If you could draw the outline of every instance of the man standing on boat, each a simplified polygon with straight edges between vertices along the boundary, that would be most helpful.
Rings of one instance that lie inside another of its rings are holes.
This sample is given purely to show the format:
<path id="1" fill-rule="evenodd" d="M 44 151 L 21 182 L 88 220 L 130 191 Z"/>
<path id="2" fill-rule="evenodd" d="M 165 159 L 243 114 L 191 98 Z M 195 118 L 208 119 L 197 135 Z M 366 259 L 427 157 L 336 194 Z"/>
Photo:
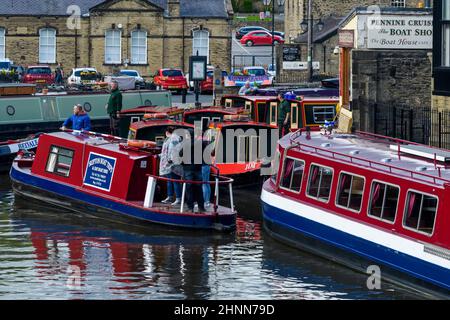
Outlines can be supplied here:
<path id="1" fill-rule="evenodd" d="M 119 113 L 122 108 L 122 95 L 118 87 L 118 81 L 111 81 L 111 94 L 107 106 L 107 112 L 110 118 L 110 129 L 111 135 L 118 136 L 119 120 L 120 122 Z"/>
<path id="2" fill-rule="evenodd" d="M 68 118 L 63 124 L 63 125 L 60 130 L 66 130 L 71 125 L 73 130 L 81 130 L 90 131 L 91 129 L 90 117 L 89 116 L 86 112 L 85 113 L 81 104 L 78 104 L 73 107 L 73 115 Z"/>
<path id="3" fill-rule="evenodd" d="M 279 135 L 280 139 L 282 137 L 289 132 L 290 116 L 290 102 L 285 99 L 285 95 L 279 92 L 278 96 L 279 104 L 278 115 L 277 124 L 279 131 Z"/>

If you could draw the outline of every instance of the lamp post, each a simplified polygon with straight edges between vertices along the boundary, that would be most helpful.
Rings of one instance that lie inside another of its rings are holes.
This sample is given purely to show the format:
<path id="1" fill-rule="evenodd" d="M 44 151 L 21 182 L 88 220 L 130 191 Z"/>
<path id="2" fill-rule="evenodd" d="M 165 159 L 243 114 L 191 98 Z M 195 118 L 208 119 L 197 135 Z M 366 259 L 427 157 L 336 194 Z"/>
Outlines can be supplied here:
<path id="1" fill-rule="evenodd" d="M 272 37 L 271 45 L 272 47 L 272 56 L 271 54 L 272 60 L 272 67 L 274 71 L 275 69 L 275 52 L 274 54 L 275 48 L 274 42 L 275 22 L 275 0 L 272 0 L 272 31 L 271 29 Z M 277 0 L 278 8 L 281 6 L 283 6 L 285 2 L 285 0 Z M 270 4 L 270 0 L 269 1 L 265 0 L 263 0 L 266 5 L 267 1 L 269 5 Z M 273 81 L 272 84 L 273 86 Z"/>
<path id="2" fill-rule="evenodd" d="M 307 44 L 308 50 L 308 61 L 307 59 L 308 67 L 308 74 L 309 82 L 312 82 L 313 74 L 313 23 L 314 21 L 312 11 L 312 4 L 313 0 L 308 0 L 308 18 L 304 19 L 300 24 L 301 29 L 305 32 L 307 31 L 308 33 L 308 40 Z M 317 25 L 319 31 L 323 31 L 324 23 L 319 18 Z"/>

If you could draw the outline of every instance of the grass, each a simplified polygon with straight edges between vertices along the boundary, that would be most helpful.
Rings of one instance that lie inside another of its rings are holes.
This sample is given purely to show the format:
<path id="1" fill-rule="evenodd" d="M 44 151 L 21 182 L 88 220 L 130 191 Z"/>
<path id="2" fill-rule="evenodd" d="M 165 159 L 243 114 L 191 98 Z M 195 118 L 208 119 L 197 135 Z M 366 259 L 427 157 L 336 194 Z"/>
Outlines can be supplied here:
<path id="1" fill-rule="evenodd" d="M 262 19 L 260 19 L 259 15 L 251 15 L 253 16 L 249 16 L 241 17 L 243 16 L 239 17 L 237 16 L 233 19 L 240 21 L 252 22 L 265 21 L 272 21 L 272 19 L 270 17 Z"/>

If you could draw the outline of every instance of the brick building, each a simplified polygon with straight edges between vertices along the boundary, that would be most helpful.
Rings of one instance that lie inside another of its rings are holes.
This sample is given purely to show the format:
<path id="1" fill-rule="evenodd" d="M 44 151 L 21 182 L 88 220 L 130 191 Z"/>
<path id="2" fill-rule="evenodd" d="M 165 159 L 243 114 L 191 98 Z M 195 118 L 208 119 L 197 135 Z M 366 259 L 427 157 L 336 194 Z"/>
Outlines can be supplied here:
<path id="1" fill-rule="evenodd" d="M 375 5 L 382 7 L 392 6 L 393 7 L 414 7 L 425 6 L 426 0 L 313 0 L 313 8 L 312 13 L 314 19 L 320 19 L 330 15 L 339 16 L 344 17 L 356 7 Z M 308 0 L 285 0 L 285 32 L 287 42 L 292 42 L 301 32 L 300 24 L 307 16 Z"/>
<path id="2" fill-rule="evenodd" d="M 7 58 L 20 65 L 43 64 L 54 66 L 61 62 L 66 72 L 75 67 L 92 66 L 104 73 L 111 72 L 114 66 L 126 66 L 138 70 L 144 76 L 152 75 L 161 67 L 178 67 L 187 71 L 189 56 L 198 51 L 200 55 L 207 55 L 210 63 L 226 70 L 230 69 L 232 7 L 230 0 L 44 0 L 15 0 L 3 3 L 0 7 L 0 59 Z"/>

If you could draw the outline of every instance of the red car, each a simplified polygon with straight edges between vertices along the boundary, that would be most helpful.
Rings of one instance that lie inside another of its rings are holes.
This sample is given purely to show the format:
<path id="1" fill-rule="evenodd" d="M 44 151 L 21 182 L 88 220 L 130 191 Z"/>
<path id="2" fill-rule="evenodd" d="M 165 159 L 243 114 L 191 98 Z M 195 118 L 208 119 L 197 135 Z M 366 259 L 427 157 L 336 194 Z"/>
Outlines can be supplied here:
<path id="1" fill-rule="evenodd" d="M 155 86 L 168 90 L 175 90 L 179 92 L 184 91 L 182 90 L 187 90 L 188 86 L 187 84 L 187 80 L 183 73 L 181 69 L 160 69 L 156 74 L 153 81 Z"/>
<path id="2" fill-rule="evenodd" d="M 23 82 L 26 83 L 31 83 L 40 85 L 44 85 L 45 84 L 50 85 L 54 83 L 55 81 L 55 76 L 50 67 L 48 66 L 29 66 L 26 71 L 24 76 L 23 77 Z"/>
<path id="3" fill-rule="evenodd" d="M 209 92 L 213 92 L 214 84 L 213 86 L 214 69 L 212 69 L 212 70 L 208 68 L 207 73 L 207 79 L 203 81 L 200 82 L 200 93 Z M 224 77 L 228 76 L 226 71 L 222 71 L 221 85 L 222 84 L 223 86 L 224 81 Z"/>
<path id="4" fill-rule="evenodd" d="M 266 31 L 262 30 L 256 30 L 258 31 L 253 31 L 243 36 L 240 40 L 240 41 L 242 45 L 250 46 L 257 45 L 272 45 L 272 34 Z M 284 39 L 280 36 L 274 35 L 273 43 L 276 44 L 280 43 L 284 43 Z"/>

